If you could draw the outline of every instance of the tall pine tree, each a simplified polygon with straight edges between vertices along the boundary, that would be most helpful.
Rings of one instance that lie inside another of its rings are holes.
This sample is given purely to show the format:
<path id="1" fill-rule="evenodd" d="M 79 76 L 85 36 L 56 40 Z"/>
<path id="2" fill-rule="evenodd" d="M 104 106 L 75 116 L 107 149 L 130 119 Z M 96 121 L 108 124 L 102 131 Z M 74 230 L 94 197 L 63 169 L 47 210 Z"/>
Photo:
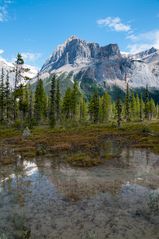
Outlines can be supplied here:
<path id="1" fill-rule="evenodd" d="M 61 100 L 60 87 L 60 83 L 58 79 L 56 82 L 56 120 L 59 124 L 61 120 L 61 114 L 60 116 L 61 112 Z"/>
<path id="2" fill-rule="evenodd" d="M 95 92 L 91 98 L 90 102 L 89 103 L 89 108 L 90 120 L 94 123 L 98 123 L 99 119 L 99 96 L 97 91 L 95 91 Z"/>
<path id="3" fill-rule="evenodd" d="M 35 92 L 35 96 L 34 111 L 34 115 L 35 121 L 38 125 L 40 123 L 43 118 L 43 121 L 46 117 L 47 107 L 47 99 L 45 91 L 43 85 L 43 81 L 40 79 L 38 79 L 38 80 Z"/>
<path id="4" fill-rule="evenodd" d="M 78 82 L 76 81 L 74 81 L 73 89 L 72 90 L 72 95 L 71 100 L 72 104 L 71 102 L 72 108 L 72 114 L 71 112 L 72 118 L 73 120 L 77 120 L 78 108 L 80 100 L 80 93 L 78 87 Z"/>
<path id="5" fill-rule="evenodd" d="M 117 119 L 117 123 L 119 129 L 121 127 L 122 117 L 122 104 L 120 98 L 118 98 L 116 102 L 116 107 Z"/>
<path id="6" fill-rule="evenodd" d="M 14 120 L 16 120 L 17 116 L 17 102 L 18 94 L 17 96 L 18 87 L 21 82 L 22 77 L 23 67 L 24 61 L 21 55 L 21 54 L 18 53 L 15 63 L 15 73 L 14 88 Z"/>
<path id="7" fill-rule="evenodd" d="M 142 98 L 142 94 L 140 94 L 140 121 L 143 121 L 144 117 L 144 103 Z"/>
<path id="8" fill-rule="evenodd" d="M 145 93 L 145 118 L 148 119 L 149 119 L 149 95 L 148 86 L 146 86 Z"/>
<path id="9" fill-rule="evenodd" d="M 49 109 L 50 107 L 49 113 L 49 117 L 50 127 L 55 127 L 56 123 L 56 99 L 57 101 L 56 94 L 56 80 L 55 75 L 54 75 L 51 80 L 51 85 L 50 96 Z"/>
<path id="10" fill-rule="evenodd" d="M 68 88 L 65 93 L 63 100 L 62 110 L 63 112 L 63 117 L 64 117 L 63 119 L 64 121 L 68 119 L 71 119 L 72 117 L 72 92 L 70 88 Z"/>
<path id="11" fill-rule="evenodd" d="M 127 81 L 126 93 L 125 98 L 125 117 L 127 122 L 130 122 L 131 115 L 130 114 L 130 96 L 129 85 Z"/>
<path id="12" fill-rule="evenodd" d="M 4 70 L 2 67 L 0 82 L 0 122 L 3 123 L 4 123 L 4 119 L 5 105 L 5 94 L 4 79 L 5 75 L 4 74 Z"/>
<path id="13" fill-rule="evenodd" d="M 6 117 L 7 122 L 8 124 L 11 119 L 11 114 L 12 104 L 11 99 L 12 101 L 11 96 L 10 84 L 9 77 L 9 72 L 7 71 L 6 81 L 5 86 L 5 101 Z"/>

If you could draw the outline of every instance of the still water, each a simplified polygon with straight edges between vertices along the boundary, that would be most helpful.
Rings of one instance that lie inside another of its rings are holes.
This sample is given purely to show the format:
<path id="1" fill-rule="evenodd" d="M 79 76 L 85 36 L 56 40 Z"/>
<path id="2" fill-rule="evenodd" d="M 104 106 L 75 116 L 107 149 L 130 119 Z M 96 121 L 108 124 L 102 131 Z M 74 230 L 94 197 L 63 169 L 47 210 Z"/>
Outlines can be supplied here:
<path id="1" fill-rule="evenodd" d="M 144 149 L 139 149 L 127 148 L 111 141 L 100 148 L 101 152 L 108 153 L 115 152 L 116 157 L 106 160 L 104 164 L 99 166 L 88 168 L 74 168 L 64 163 L 59 164 L 57 159 L 43 157 L 30 160 L 23 160 L 20 155 L 16 155 L 17 158 L 16 163 L 4 166 L 0 165 L 0 239 L 20 239 L 24 238 L 39 239 L 47 238 L 50 239 L 106 239 L 104 238 L 113 239 L 159 239 L 159 156 L 152 153 Z"/>

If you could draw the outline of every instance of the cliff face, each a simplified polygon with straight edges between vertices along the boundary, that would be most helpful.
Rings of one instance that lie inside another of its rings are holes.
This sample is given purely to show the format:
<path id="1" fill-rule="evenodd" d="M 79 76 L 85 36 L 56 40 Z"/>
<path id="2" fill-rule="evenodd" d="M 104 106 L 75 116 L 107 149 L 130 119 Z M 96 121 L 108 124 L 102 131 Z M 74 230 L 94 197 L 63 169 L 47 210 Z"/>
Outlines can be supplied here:
<path id="1" fill-rule="evenodd" d="M 57 49 L 45 63 L 41 69 L 40 74 L 43 79 L 44 79 L 53 73 L 56 73 L 60 78 L 63 82 L 67 77 L 67 83 L 69 79 L 72 83 L 75 78 L 84 86 L 86 81 L 88 85 L 88 80 L 94 84 L 100 85 L 103 89 L 109 87 L 116 86 L 122 89 L 126 88 L 125 87 L 125 75 L 132 88 L 137 88 L 144 87 L 148 84 L 150 88 L 159 88 L 159 51 L 154 48 L 148 50 L 134 55 L 125 56 L 120 53 L 120 50 L 117 44 L 110 44 L 106 46 L 101 46 L 96 43 L 88 43 L 80 39 L 75 36 L 72 36 L 63 44 L 57 47 Z"/>

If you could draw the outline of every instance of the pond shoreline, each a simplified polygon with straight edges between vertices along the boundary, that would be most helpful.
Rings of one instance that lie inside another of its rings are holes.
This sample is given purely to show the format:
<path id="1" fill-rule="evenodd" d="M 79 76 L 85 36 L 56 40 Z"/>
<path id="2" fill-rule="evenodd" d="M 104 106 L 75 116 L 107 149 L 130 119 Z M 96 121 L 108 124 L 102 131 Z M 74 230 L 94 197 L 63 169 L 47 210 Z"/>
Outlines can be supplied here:
<path id="1" fill-rule="evenodd" d="M 148 123 L 144 124 L 133 124 L 125 125 L 120 129 L 109 126 L 99 125 L 66 129 L 56 129 L 52 130 L 43 127 L 35 128 L 31 131 L 31 135 L 26 140 L 22 136 L 22 132 L 14 129 L 0 129 L 0 229 L 0 237 L 10 239 L 18 238 L 33 239 L 37 238 L 42 239 L 46 238 L 51 239 L 57 238 L 66 239 L 98 239 L 127 238 L 148 239 L 150 238 L 157 239 L 159 231 L 159 193 L 158 189 L 159 181 L 159 149 L 158 145 L 159 133 L 159 126 L 158 122 Z"/>
<path id="2" fill-rule="evenodd" d="M 41 156 L 53 157 L 60 156 L 60 160 L 67 162 L 74 166 L 84 167 L 95 166 L 102 163 L 107 159 L 112 159 L 115 155 L 96 156 L 100 153 L 99 152 L 100 144 L 109 138 L 115 140 L 128 147 L 130 146 L 136 148 L 145 148 L 155 153 L 159 154 L 159 147 L 158 143 L 159 137 L 159 121 L 151 122 L 133 123 L 125 124 L 119 129 L 115 127 L 102 125 L 95 125 L 64 129 L 63 128 L 51 129 L 47 127 L 37 127 L 31 130 L 31 136 L 26 139 L 22 138 L 22 133 L 20 130 L 3 128 L 0 129 L 0 146 L 5 148 L 7 146 L 11 153 L 14 148 L 14 153 L 18 154 L 22 157 L 27 159 L 36 157 Z M 13 162 L 14 158 L 13 156 L 11 162 L 5 156 L 5 152 L 1 152 L 0 157 L 0 164 L 9 164 Z"/>
<path id="3" fill-rule="evenodd" d="M 15 239 L 36 239 L 55 239 L 59 238 L 64 239 L 110 239 L 114 238 L 118 239 L 125 238 L 130 239 L 134 238 L 139 239 L 158 239 L 159 227 L 159 193 L 158 189 L 159 181 L 159 155 L 152 153 L 147 149 L 136 149 L 129 144 L 128 138 L 120 135 L 118 137 L 107 135 L 98 131 L 98 136 L 96 140 L 92 133 L 92 129 L 79 134 L 71 132 L 66 136 L 55 141 L 49 141 L 50 136 L 42 142 L 50 146 L 54 147 L 54 152 L 49 157 L 48 153 L 31 158 L 23 157 L 24 145 L 27 151 L 30 146 L 30 139 L 21 142 L 22 146 L 21 155 L 18 151 L 19 144 L 17 144 L 17 150 L 13 151 L 15 143 L 11 144 L 13 138 L 7 139 L 12 148 L 5 146 L 5 151 L 9 158 L 14 158 L 13 164 L 1 165 L 0 169 L 0 238 Z M 94 158 L 100 157 L 102 164 L 92 165 L 86 165 L 85 156 L 90 164 L 92 158 L 87 157 L 94 154 Z M 57 147 L 59 151 L 55 151 L 55 146 L 61 142 L 67 144 L 74 143 L 75 148 L 63 146 Z M 67 162 L 68 157 L 72 157 L 72 162 Z M 10 155 L 15 154 L 15 158 Z M 85 137 L 87 141 L 83 142 Z M 40 141 L 36 140 L 35 144 Z M 37 135 L 41 137 L 41 133 Z"/>

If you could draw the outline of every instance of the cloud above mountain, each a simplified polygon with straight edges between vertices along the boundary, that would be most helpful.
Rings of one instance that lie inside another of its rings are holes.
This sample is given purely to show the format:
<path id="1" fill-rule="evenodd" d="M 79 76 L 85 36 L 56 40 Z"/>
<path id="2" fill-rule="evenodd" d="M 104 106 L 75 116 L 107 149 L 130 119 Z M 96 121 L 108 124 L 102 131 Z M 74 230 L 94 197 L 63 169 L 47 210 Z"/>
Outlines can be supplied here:
<path id="1" fill-rule="evenodd" d="M 35 63 L 37 60 L 41 58 L 42 54 L 40 53 L 26 52 L 24 52 L 20 54 L 22 55 L 22 56 L 25 61 Z"/>
<path id="2" fill-rule="evenodd" d="M 107 27 L 114 31 L 119 32 L 127 32 L 131 30 L 131 26 L 128 24 L 124 24 L 120 18 L 118 17 L 108 17 L 101 19 L 97 20 L 97 24 L 101 26 Z"/>
<path id="3" fill-rule="evenodd" d="M 0 54 L 3 54 L 4 52 L 4 50 L 2 49 L 0 49 Z"/>
<path id="4" fill-rule="evenodd" d="M 125 45 L 125 50 L 131 54 L 137 53 L 151 48 L 152 47 L 159 49 L 159 29 L 157 29 L 145 32 L 139 33 L 141 32 L 137 33 L 137 30 L 139 29 L 136 29 L 131 25 L 127 23 L 124 23 L 120 17 L 109 17 L 111 16 L 108 17 L 99 19 L 98 21 L 97 19 L 97 24 L 100 26 L 102 26 L 112 30 L 118 33 L 120 32 L 124 32 L 126 33 L 126 37 L 124 36 L 125 40 L 129 41 L 127 45 L 126 47 Z"/>
<path id="5" fill-rule="evenodd" d="M 152 47 L 159 49 L 159 30 L 152 30 L 154 31 L 150 31 L 139 34 L 134 34 L 127 36 L 127 40 L 128 38 L 130 41 L 130 43 L 127 47 L 130 53 L 136 53 L 142 51 L 143 51 Z"/>

